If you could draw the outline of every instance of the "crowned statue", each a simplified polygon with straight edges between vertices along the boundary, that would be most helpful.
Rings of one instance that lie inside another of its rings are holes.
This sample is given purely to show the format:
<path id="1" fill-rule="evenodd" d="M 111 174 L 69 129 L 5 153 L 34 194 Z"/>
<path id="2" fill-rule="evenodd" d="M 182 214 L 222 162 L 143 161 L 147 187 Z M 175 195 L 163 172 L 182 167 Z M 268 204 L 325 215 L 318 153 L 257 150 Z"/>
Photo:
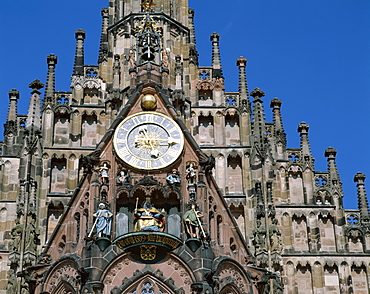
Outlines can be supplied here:
<path id="1" fill-rule="evenodd" d="M 146 231 L 163 232 L 165 223 L 165 217 L 162 212 L 159 211 L 152 205 L 150 197 L 147 197 L 145 203 L 144 201 L 143 207 L 138 209 L 136 208 L 134 212 L 134 216 L 135 220 L 134 225 L 134 232 L 141 231 Z M 137 200 L 138 203 L 138 197 Z"/>

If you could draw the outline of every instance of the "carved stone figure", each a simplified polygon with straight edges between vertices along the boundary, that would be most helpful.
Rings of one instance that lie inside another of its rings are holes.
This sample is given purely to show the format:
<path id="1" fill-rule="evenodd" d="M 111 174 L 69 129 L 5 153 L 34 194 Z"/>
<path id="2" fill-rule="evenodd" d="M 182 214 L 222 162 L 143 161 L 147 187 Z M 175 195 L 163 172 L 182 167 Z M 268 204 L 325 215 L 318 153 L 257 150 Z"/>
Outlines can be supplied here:
<path id="1" fill-rule="evenodd" d="M 12 241 L 9 245 L 9 251 L 12 252 L 19 252 L 20 250 L 20 245 L 21 237 L 23 229 L 23 226 L 20 224 L 18 219 L 16 219 L 16 226 L 12 229 L 11 233 L 12 237 Z"/>
<path id="2" fill-rule="evenodd" d="M 178 171 L 175 167 L 170 174 L 166 177 L 166 180 L 168 184 L 173 185 L 180 184 L 181 182 L 181 180 L 179 176 Z"/>
<path id="3" fill-rule="evenodd" d="M 260 220 L 257 220 L 256 228 L 253 231 L 254 238 L 253 242 L 255 246 L 256 252 L 258 252 L 264 250 L 266 245 L 266 230 L 264 226 L 262 225 Z"/>
<path id="4" fill-rule="evenodd" d="M 111 228 L 112 218 L 113 214 L 107 209 L 104 203 L 99 203 L 99 208 L 96 213 L 93 214 L 94 217 L 97 217 L 96 224 L 96 230 L 98 237 L 107 237 L 111 235 Z"/>
<path id="5" fill-rule="evenodd" d="M 131 175 L 129 173 L 122 170 L 119 174 L 116 179 L 116 183 L 119 185 L 130 185 L 131 183 Z"/>
<path id="6" fill-rule="evenodd" d="M 191 238 L 196 238 L 201 239 L 200 231 L 201 227 L 201 223 L 200 218 L 204 217 L 203 216 L 201 212 L 196 210 L 196 205 L 192 204 L 190 209 L 184 213 L 183 220 L 184 220 L 187 233 L 190 237 Z"/>
<path id="7" fill-rule="evenodd" d="M 11 269 L 9 270 L 8 279 L 8 283 L 6 287 L 6 293 L 9 294 L 13 294 L 17 293 L 17 279 L 15 273 L 13 269 Z"/>
<path id="8" fill-rule="evenodd" d="M 29 252 L 34 253 L 36 252 L 37 244 L 37 238 L 35 224 L 36 220 L 32 218 L 31 218 L 28 224 L 26 229 L 25 244 L 25 252 Z"/>
<path id="9" fill-rule="evenodd" d="M 169 56 L 170 50 L 168 47 L 166 50 L 162 50 L 162 66 L 166 68 L 168 68 L 169 62 Z"/>
<path id="10" fill-rule="evenodd" d="M 130 68 L 134 68 L 136 65 L 135 51 L 134 50 L 130 50 L 130 52 L 128 56 L 125 56 L 126 61 L 128 61 L 129 65 Z"/>
<path id="11" fill-rule="evenodd" d="M 195 184 L 196 178 L 196 171 L 194 167 L 194 163 L 190 163 L 186 170 L 186 178 L 188 182 L 188 184 Z"/>
<path id="12" fill-rule="evenodd" d="M 278 228 L 277 223 L 277 219 L 273 219 L 272 224 L 269 228 L 270 239 L 271 251 L 280 253 L 282 249 L 281 240 L 281 233 Z"/>
<path id="13" fill-rule="evenodd" d="M 107 183 L 109 183 L 109 176 L 108 172 L 109 168 L 108 168 L 106 163 L 104 163 L 99 169 L 101 175 L 102 181 L 102 182 L 106 184 Z"/>
<path id="14" fill-rule="evenodd" d="M 152 204 L 150 198 L 147 198 L 143 205 L 143 207 L 139 209 L 135 209 L 134 218 L 135 216 L 135 225 L 134 230 L 135 232 L 140 231 L 150 231 L 163 232 L 165 223 L 165 218 L 163 214 L 156 209 Z"/>

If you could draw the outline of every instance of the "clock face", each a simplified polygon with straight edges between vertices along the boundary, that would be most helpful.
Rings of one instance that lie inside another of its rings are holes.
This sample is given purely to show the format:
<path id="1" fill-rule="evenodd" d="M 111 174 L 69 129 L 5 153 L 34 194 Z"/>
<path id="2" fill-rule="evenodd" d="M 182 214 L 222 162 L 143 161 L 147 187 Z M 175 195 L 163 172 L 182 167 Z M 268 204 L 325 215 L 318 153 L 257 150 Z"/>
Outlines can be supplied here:
<path id="1" fill-rule="evenodd" d="M 152 112 L 141 112 L 128 117 L 122 121 L 115 131 L 114 138 L 114 147 L 119 157 L 128 164 L 136 168 L 149 170 L 154 169 L 159 169 L 168 166 L 178 158 L 182 151 L 184 144 L 183 133 L 179 126 L 170 118 L 160 113 Z"/>

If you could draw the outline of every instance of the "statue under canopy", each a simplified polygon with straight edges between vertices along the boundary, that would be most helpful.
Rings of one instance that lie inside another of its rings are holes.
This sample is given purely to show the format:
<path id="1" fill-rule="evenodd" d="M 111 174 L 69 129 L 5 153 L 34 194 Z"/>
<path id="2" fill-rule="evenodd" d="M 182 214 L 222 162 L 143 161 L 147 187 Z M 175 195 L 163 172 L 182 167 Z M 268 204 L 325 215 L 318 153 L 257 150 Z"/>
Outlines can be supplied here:
<path id="1" fill-rule="evenodd" d="M 142 208 L 138 209 L 136 207 L 134 214 L 135 219 L 134 230 L 135 232 L 140 231 L 148 231 L 163 232 L 165 223 L 165 216 L 155 208 L 151 202 L 151 198 L 147 197 L 144 203 Z"/>

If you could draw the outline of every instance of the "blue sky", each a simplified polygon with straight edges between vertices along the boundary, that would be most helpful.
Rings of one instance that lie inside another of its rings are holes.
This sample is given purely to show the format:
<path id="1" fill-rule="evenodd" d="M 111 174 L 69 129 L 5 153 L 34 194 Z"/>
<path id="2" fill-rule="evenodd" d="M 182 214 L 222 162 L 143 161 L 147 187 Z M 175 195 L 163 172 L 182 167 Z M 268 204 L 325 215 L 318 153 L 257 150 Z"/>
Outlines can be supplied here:
<path id="1" fill-rule="evenodd" d="M 271 121 L 270 101 L 276 96 L 283 101 L 282 110 L 284 127 L 288 137 L 288 148 L 299 148 L 298 124 L 303 121 L 310 125 L 309 137 L 317 171 L 327 171 L 327 163 L 324 154 L 326 148 L 331 147 L 337 149 L 337 164 L 345 193 L 345 208 L 357 208 L 357 194 L 353 176 L 360 171 L 370 177 L 370 82 L 370 0 L 235 0 L 223 1 L 189 0 L 189 6 L 195 9 L 195 27 L 201 66 L 208 66 L 211 62 L 211 44 L 208 36 L 214 32 L 220 33 L 221 59 L 228 92 L 236 91 L 238 86 L 238 71 L 235 58 L 242 56 L 248 58 L 247 71 L 249 90 L 259 87 L 266 93 L 265 104 L 266 120 Z M 56 70 L 56 91 L 68 91 L 74 58 L 75 46 L 74 31 L 80 28 L 86 30 L 85 51 L 85 64 L 96 64 L 101 28 L 100 9 L 108 5 L 108 0 L 72 0 L 56 1 L 36 0 L 32 1 L 16 0 L 2 0 L 0 15 L 0 54 L 0 95 L 3 106 L 0 110 L 0 119 L 5 123 L 8 101 L 8 91 L 14 88 L 20 91 L 19 114 L 26 114 L 30 95 L 29 83 L 38 78 L 45 83 L 47 69 L 46 56 L 52 53 L 58 56 L 58 64 Z"/>

